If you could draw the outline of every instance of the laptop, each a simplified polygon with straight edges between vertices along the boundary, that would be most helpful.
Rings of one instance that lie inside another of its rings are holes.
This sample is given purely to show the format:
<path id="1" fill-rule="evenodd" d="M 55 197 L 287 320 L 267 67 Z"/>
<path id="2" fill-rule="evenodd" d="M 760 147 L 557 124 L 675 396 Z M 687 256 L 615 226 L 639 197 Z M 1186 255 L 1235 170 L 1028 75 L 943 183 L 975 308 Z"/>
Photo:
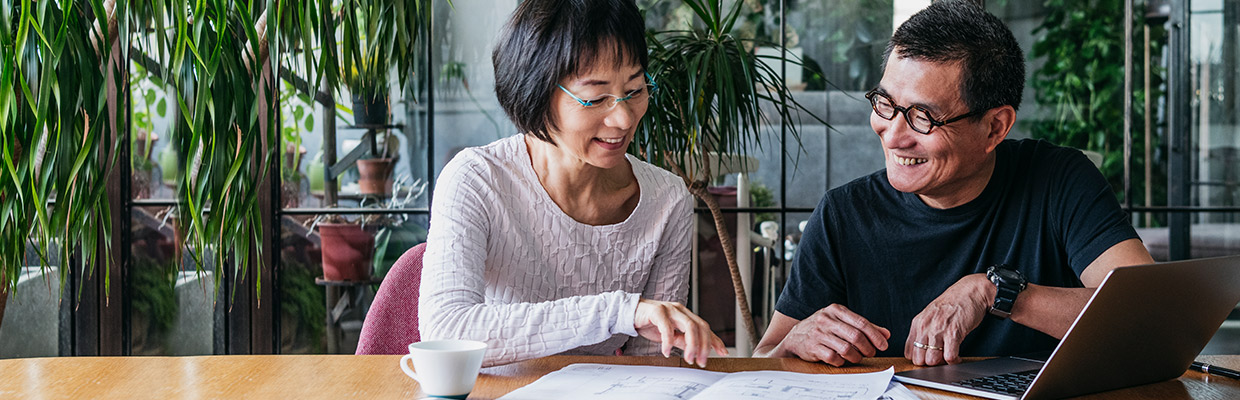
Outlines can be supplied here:
<path id="1" fill-rule="evenodd" d="M 1240 255 L 1117 268 L 1106 277 L 1051 355 L 1044 361 L 1027 357 L 1002 357 L 977 362 L 931 367 L 897 373 L 894 378 L 900 382 L 994 399 L 1045 399 L 1070 397 L 1173 379 L 1182 375 L 1240 301 Z"/>

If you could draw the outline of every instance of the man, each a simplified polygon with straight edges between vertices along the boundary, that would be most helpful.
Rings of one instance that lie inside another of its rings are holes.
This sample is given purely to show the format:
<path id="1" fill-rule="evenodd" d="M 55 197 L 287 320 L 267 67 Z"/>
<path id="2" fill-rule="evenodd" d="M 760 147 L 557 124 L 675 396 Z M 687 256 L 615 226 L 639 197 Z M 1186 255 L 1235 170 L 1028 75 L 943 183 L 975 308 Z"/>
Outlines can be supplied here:
<path id="1" fill-rule="evenodd" d="M 1153 262 L 1101 174 L 1079 151 L 1032 140 L 1004 140 L 1015 122 L 1024 83 L 1024 57 L 1011 32 L 995 17 L 967 1 L 937 1 L 902 24 L 888 45 L 883 77 L 878 87 L 866 95 L 873 107 L 870 121 L 883 146 L 887 168 L 827 192 L 809 220 L 776 314 L 755 353 L 764 356 L 801 358 L 836 365 L 861 361 L 863 357 L 903 355 L 919 366 L 959 362 L 961 356 L 1012 355 L 1053 349 L 1107 273 L 1116 267 Z"/>

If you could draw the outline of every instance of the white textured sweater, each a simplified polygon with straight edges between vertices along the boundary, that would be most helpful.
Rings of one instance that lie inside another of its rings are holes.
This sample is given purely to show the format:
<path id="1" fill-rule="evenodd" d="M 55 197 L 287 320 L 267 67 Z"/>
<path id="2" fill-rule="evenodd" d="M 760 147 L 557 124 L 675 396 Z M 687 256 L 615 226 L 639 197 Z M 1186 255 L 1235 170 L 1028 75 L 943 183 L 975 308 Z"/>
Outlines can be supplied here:
<path id="1" fill-rule="evenodd" d="M 693 202 L 680 177 L 628 155 L 641 194 L 638 205 L 625 221 L 612 225 L 594 226 L 580 223 L 563 212 L 542 187 L 531 164 L 523 134 L 519 134 L 485 146 L 464 149 L 445 166 L 438 179 L 433 202 L 419 298 L 419 327 L 423 340 L 446 339 L 472 339 L 489 343 L 483 365 L 505 364 L 559 353 L 610 355 L 623 346 L 625 354 L 642 355 L 658 354 L 658 345 L 636 335 L 633 319 L 639 297 L 684 303 L 687 291 Z"/>

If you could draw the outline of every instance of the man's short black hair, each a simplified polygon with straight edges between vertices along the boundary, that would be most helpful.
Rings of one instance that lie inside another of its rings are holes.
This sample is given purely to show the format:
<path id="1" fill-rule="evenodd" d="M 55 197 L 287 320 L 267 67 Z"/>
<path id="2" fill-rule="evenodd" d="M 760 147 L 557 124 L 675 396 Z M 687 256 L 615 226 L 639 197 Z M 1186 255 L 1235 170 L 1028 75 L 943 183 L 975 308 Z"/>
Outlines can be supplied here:
<path id="1" fill-rule="evenodd" d="M 999 19 L 971 1 L 959 0 L 941 0 L 933 3 L 927 8 L 913 15 L 896 30 L 884 53 L 884 68 L 889 55 L 895 50 L 898 57 L 935 62 L 960 62 L 962 67 L 961 97 L 972 112 L 1007 105 L 1019 110 L 1025 77 L 1025 65 L 1023 53 L 1009 28 Z"/>
<path id="2" fill-rule="evenodd" d="M 610 51 L 621 66 L 639 64 L 644 71 L 648 65 L 648 54 L 644 32 L 644 21 L 633 0 L 526 0 L 519 5 L 501 35 L 492 55 L 495 74 L 495 89 L 498 101 L 518 129 L 550 143 L 549 131 L 558 129 L 552 116 L 550 102 L 552 93 L 563 78 L 582 73 Z"/>

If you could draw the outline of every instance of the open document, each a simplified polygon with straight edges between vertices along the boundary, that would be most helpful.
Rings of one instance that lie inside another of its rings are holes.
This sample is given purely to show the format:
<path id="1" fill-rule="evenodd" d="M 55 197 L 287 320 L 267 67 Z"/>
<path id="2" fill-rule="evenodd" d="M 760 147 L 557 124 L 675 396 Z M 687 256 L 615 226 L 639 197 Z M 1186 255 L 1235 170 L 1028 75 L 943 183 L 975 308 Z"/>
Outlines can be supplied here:
<path id="1" fill-rule="evenodd" d="M 887 390 L 893 374 L 892 368 L 880 372 L 851 374 L 812 374 L 778 371 L 752 371 L 725 373 L 688 368 L 594 364 L 573 364 L 549 374 L 528 385 L 501 397 L 501 400 L 538 400 L 557 398 L 580 400 L 593 399 L 652 399 L 680 400 L 696 398 L 716 400 L 737 399 L 844 399 L 855 400 L 878 399 Z"/>

